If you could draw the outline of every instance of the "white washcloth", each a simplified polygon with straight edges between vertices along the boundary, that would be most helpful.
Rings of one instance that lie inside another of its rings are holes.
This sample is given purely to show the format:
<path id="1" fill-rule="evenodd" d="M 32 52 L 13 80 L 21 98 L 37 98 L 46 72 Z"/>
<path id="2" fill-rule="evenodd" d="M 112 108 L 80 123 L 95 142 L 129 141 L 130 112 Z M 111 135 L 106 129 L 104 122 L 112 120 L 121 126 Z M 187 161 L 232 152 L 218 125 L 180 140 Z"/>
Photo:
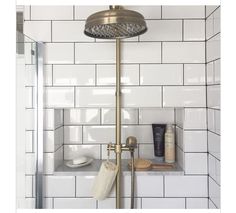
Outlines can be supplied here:
<path id="1" fill-rule="evenodd" d="M 93 184 L 92 189 L 92 194 L 95 199 L 100 200 L 104 200 L 109 194 L 111 190 L 117 174 L 118 170 L 118 169 L 117 165 L 109 161 L 106 161 L 102 162 L 99 172 Z"/>

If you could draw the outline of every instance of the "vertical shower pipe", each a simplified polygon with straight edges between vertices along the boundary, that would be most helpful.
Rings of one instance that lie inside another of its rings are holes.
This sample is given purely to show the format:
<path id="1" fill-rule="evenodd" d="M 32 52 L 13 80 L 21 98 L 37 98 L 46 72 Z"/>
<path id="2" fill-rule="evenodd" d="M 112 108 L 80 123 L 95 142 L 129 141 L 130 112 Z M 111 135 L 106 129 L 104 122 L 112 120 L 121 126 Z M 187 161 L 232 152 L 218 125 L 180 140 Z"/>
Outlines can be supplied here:
<path id="1" fill-rule="evenodd" d="M 44 147 L 43 140 L 43 91 L 43 65 L 44 61 L 43 59 L 44 47 L 43 43 L 36 43 L 36 60 L 37 66 L 36 73 L 37 77 L 36 84 L 36 88 L 37 92 L 36 97 L 36 132 L 35 130 L 36 136 L 36 151 L 35 149 L 36 157 L 36 172 L 35 176 L 36 182 L 35 188 L 36 186 L 36 200 L 35 205 L 36 209 L 41 209 L 44 207 L 43 202 L 43 164 L 44 166 L 43 159 L 43 151 Z"/>
<path id="2" fill-rule="evenodd" d="M 121 197 L 120 199 L 121 191 L 121 154 L 122 150 L 121 143 L 121 97 L 120 80 L 121 76 L 120 61 L 121 61 L 120 56 L 121 56 L 120 51 L 120 40 L 118 37 L 116 40 L 116 144 L 115 148 L 116 156 L 116 163 L 118 167 L 118 172 L 116 178 L 116 209 L 120 209 L 121 207 Z"/>

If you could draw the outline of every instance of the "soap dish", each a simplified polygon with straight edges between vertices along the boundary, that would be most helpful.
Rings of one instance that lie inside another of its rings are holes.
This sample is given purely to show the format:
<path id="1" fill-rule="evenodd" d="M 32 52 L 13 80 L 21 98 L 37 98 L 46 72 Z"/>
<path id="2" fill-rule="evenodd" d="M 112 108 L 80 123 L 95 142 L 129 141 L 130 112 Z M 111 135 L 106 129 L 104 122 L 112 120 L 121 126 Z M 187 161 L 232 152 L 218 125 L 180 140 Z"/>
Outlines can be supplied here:
<path id="1" fill-rule="evenodd" d="M 86 162 L 78 164 L 73 164 L 73 160 L 68 161 L 64 164 L 67 166 L 71 168 L 77 168 L 85 166 L 91 164 L 93 160 L 92 158 L 89 158 Z"/>

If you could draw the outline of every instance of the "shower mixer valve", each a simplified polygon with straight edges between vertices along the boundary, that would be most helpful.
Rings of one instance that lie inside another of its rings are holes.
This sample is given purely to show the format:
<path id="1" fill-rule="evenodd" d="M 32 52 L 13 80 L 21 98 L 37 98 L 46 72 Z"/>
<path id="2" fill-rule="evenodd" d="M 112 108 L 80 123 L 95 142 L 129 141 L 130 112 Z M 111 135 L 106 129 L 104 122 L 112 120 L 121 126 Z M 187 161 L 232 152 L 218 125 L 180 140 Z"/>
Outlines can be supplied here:
<path id="1" fill-rule="evenodd" d="M 132 136 L 129 136 L 126 140 L 126 144 L 114 144 L 110 143 L 107 145 L 108 155 L 110 154 L 109 151 L 112 150 L 116 153 L 121 153 L 123 151 L 127 151 L 134 152 L 134 149 L 137 148 L 137 141 L 136 137 Z"/>

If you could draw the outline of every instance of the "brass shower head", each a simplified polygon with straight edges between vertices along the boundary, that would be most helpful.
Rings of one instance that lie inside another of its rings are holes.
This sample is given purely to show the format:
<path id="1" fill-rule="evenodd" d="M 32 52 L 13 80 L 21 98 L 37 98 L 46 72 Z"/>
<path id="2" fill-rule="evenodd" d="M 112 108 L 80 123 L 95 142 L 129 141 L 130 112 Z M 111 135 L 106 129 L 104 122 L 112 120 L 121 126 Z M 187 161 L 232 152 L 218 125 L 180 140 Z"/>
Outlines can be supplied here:
<path id="1" fill-rule="evenodd" d="M 137 36 L 142 34 L 146 32 L 147 28 L 146 23 L 143 16 L 139 13 L 131 10 L 127 10 L 120 6 L 110 6 L 110 10 L 101 11 L 93 14 L 88 17 L 86 21 L 85 28 L 84 32 L 87 36 L 95 38 L 106 39 L 127 38 Z"/>

